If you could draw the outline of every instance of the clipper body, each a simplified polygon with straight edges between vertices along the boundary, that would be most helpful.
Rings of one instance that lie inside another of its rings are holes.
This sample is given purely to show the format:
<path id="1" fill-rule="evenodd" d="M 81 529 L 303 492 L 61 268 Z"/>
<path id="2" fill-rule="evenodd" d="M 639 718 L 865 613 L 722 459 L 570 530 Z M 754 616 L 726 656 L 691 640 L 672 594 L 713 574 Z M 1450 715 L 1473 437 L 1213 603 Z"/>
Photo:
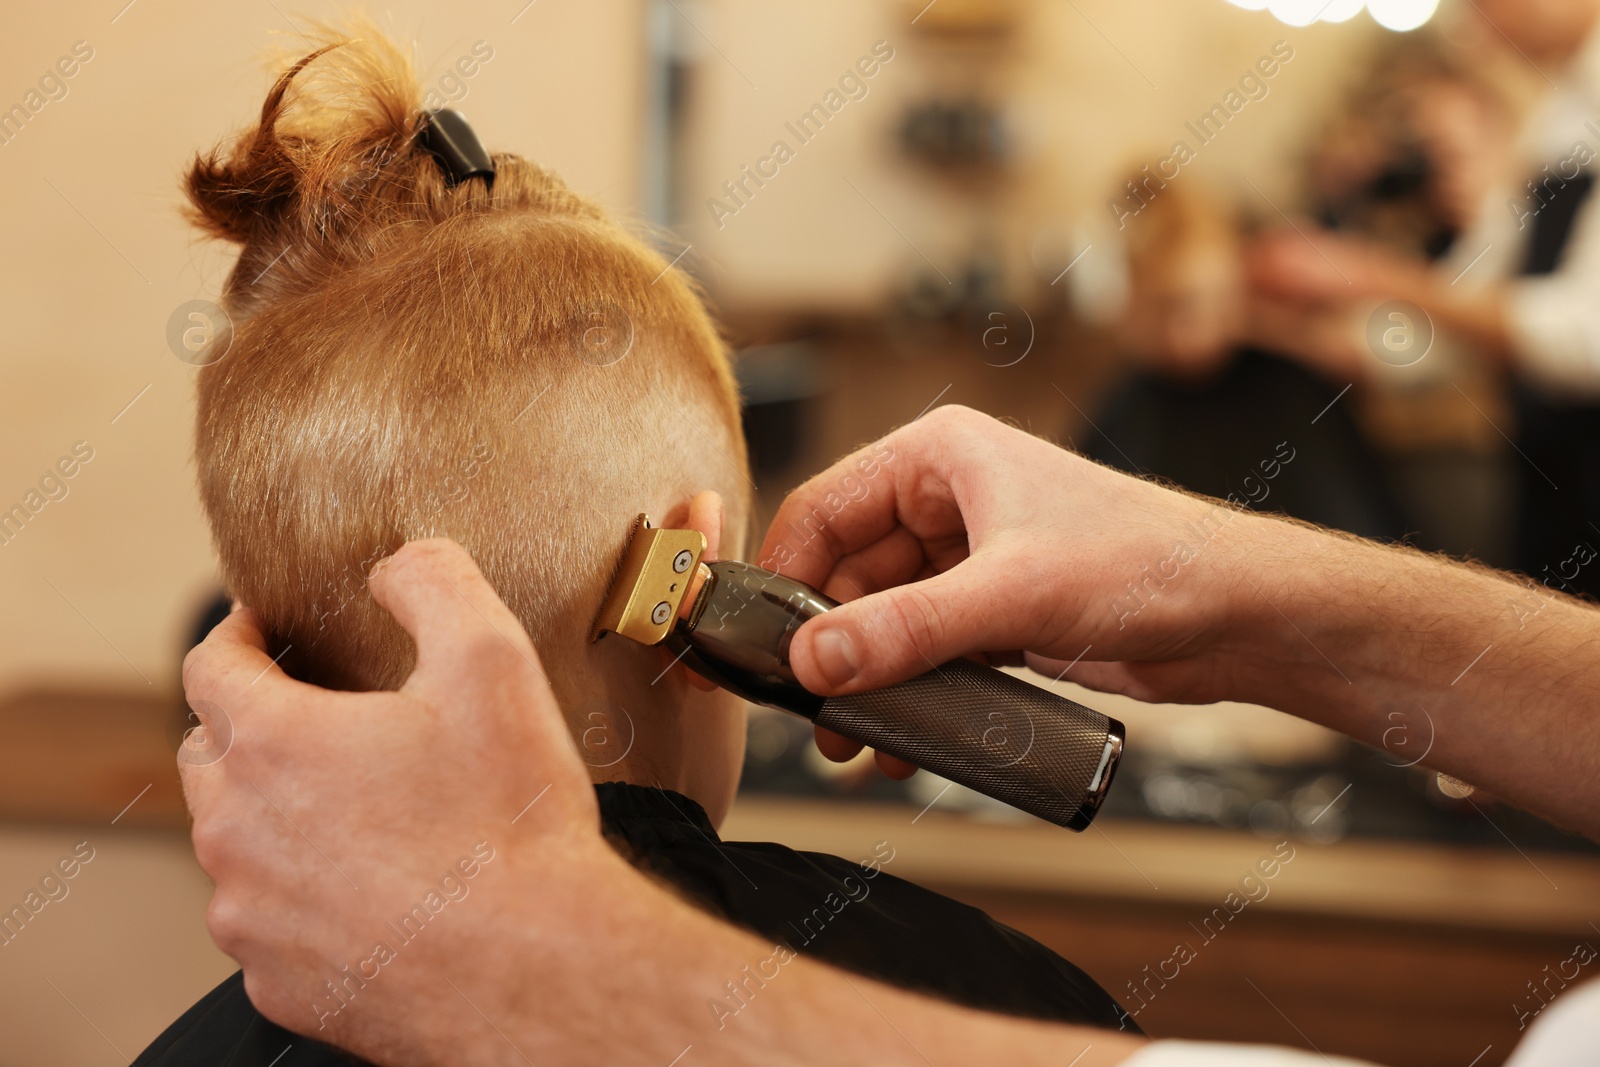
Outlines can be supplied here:
<path id="1" fill-rule="evenodd" d="M 877 691 L 825 699 L 799 684 L 789 663 L 789 648 L 800 625 L 838 605 L 812 588 L 763 569 L 732 561 L 701 563 L 696 550 L 692 565 L 701 579 L 686 612 L 680 609 L 693 584 L 679 584 L 658 565 L 653 580 L 646 559 L 683 561 L 680 542 L 666 539 L 686 532 L 653 530 L 642 515 L 593 635 L 595 639 L 612 629 L 646 643 L 665 643 L 699 674 L 748 700 L 798 714 L 822 726 L 1069 829 L 1081 831 L 1090 824 L 1105 797 L 1124 747 L 1125 731 L 1118 721 L 999 671 L 964 660 L 950 662 L 906 682 Z M 675 621 L 638 635 L 605 623 L 626 616 L 616 604 L 639 599 L 636 590 L 645 587 L 677 594 L 652 606 L 669 606 Z"/>

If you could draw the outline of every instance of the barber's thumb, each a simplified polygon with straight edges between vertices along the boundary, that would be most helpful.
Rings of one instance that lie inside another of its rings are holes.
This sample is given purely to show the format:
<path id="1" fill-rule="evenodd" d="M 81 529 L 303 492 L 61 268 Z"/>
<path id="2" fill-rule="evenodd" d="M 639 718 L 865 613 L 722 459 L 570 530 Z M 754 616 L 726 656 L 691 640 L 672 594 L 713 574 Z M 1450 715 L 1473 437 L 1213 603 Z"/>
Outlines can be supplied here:
<path id="1" fill-rule="evenodd" d="M 492 690 L 525 668 L 543 680 L 537 654 L 516 615 L 505 605 L 468 552 L 460 544 L 442 537 L 409 542 L 373 569 L 368 586 L 377 604 L 390 613 L 414 641 L 418 653 L 411 683 L 433 684 L 443 691 L 460 692 L 477 686 Z M 500 670 L 485 670 L 484 652 Z"/>
<path id="2" fill-rule="evenodd" d="M 802 685 L 820 695 L 834 695 L 876 689 L 909 679 L 972 650 L 968 645 L 983 636 L 961 632 L 951 625 L 955 619 L 972 614 L 953 610 L 953 605 L 944 603 L 930 586 L 941 581 L 937 578 L 876 593 L 842 605 L 801 626 L 790 649 L 790 663 Z"/>

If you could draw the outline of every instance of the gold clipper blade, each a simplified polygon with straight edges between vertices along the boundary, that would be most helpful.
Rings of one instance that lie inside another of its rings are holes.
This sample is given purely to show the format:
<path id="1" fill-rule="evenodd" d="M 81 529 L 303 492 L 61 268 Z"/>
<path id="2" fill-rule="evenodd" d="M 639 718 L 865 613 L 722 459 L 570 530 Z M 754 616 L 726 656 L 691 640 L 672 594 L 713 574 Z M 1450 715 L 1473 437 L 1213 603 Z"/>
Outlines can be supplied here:
<path id="1" fill-rule="evenodd" d="M 666 530 L 653 527 L 648 516 L 639 514 L 590 634 L 591 643 L 612 632 L 645 645 L 656 645 L 669 634 L 707 544 L 704 534 L 694 530 Z"/>

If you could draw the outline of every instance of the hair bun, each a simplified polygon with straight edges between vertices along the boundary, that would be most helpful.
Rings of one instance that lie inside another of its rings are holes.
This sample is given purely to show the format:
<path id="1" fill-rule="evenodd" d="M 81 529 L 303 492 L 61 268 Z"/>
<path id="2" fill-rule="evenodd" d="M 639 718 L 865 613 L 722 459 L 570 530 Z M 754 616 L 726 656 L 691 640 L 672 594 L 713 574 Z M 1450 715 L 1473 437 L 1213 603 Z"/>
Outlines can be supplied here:
<path id="1" fill-rule="evenodd" d="M 426 125 L 421 90 L 410 58 L 370 24 L 359 23 L 350 34 L 327 26 L 314 29 L 320 46 L 293 64 L 276 80 L 263 105 L 259 123 L 232 142 L 197 156 L 184 181 L 192 219 L 205 233 L 243 246 L 223 298 L 236 323 L 272 302 L 319 290 L 350 266 L 372 260 L 417 224 L 434 225 L 458 216 L 494 210 L 604 218 L 599 208 L 571 192 L 557 176 L 512 154 L 492 157 L 493 181 L 453 182 L 418 136 Z"/>
<path id="2" fill-rule="evenodd" d="M 377 32 L 354 39 L 323 29 L 324 43 L 281 74 L 266 97 L 258 125 L 231 144 L 197 156 L 184 182 L 193 220 L 208 234 L 244 246 L 225 295 L 233 310 L 246 313 L 259 302 L 319 283 L 353 256 L 370 254 L 377 233 L 396 222 L 439 216 L 445 188 L 431 155 L 413 150 L 421 117 L 420 90 L 409 59 Z M 283 259 L 292 270 L 268 271 Z"/>

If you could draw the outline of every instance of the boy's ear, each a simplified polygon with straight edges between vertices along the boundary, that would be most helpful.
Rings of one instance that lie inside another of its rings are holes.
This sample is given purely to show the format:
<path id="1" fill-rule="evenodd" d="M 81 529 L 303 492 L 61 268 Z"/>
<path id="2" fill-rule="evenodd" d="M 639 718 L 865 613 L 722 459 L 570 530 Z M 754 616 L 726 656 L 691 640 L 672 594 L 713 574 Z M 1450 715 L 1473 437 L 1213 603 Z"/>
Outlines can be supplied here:
<path id="1" fill-rule="evenodd" d="M 675 505 L 664 518 L 662 529 L 695 529 L 706 537 L 706 548 L 703 558 L 707 561 L 716 561 L 721 547 L 725 516 L 725 506 L 720 494 L 711 490 L 703 490 L 688 500 Z"/>

